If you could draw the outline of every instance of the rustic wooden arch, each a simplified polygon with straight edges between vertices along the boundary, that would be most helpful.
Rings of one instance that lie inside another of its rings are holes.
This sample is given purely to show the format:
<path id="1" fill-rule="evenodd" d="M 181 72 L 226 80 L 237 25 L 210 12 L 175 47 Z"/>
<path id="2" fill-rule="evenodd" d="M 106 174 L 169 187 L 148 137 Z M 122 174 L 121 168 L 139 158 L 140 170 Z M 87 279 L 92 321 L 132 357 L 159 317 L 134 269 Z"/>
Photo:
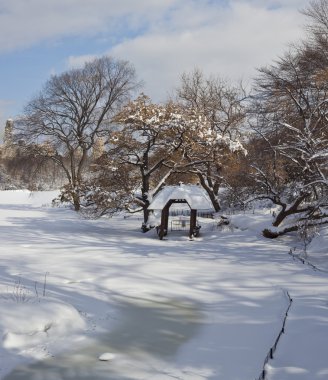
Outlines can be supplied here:
<path id="1" fill-rule="evenodd" d="M 189 207 L 191 211 L 190 214 L 190 221 L 189 238 L 192 238 L 193 236 L 197 236 L 199 232 L 199 228 L 197 228 L 197 211 L 196 209 L 192 209 L 186 199 L 170 199 L 166 204 L 162 210 L 161 213 L 161 223 L 159 227 L 158 225 L 158 234 L 161 241 L 165 235 L 166 236 L 167 235 L 168 227 L 169 214 L 169 210 L 172 204 L 174 204 L 178 203 L 183 204 L 183 203 L 188 204 Z"/>
<path id="2" fill-rule="evenodd" d="M 161 224 L 156 228 L 160 239 L 167 235 L 168 231 L 169 211 L 171 206 L 176 203 L 187 204 L 190 209 L 190 220 L 189 237 L 197 236 L 199 232 L 199 228 L 197 224 L 197 210 L 213 210 L 214 212 L 213 206 L 208 196 L 203 188 L 198 185 L 185 185 L 181 183 L 177 186 L 172 185 L 170 186 L 164 186 L 156 195 L 147 209 L 161 211 Z"/>

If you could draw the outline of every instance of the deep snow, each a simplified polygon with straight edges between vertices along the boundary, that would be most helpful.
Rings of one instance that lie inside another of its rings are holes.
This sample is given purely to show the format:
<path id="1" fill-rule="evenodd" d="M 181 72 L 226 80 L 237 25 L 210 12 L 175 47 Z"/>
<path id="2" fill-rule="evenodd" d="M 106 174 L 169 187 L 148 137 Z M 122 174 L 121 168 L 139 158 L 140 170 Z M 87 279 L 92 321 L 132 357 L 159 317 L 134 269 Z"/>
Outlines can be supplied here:
<path id="1" fill-rule="evenodd" d="M 93 220 L 84 220 L 68 209 L 50 207 L 53 192 L 31 193 L 24 191 L 0 192 L 0 228 L 1 250 L 0 273 L 0 379 L 118 379 L 252 380 L 259 377 L 265 357 L 280 331 L 288 303 L 287 291 L 293 299 L 285 329 L 273 359 L 267 364 L 268 380 L 311 380 L 328 378 L 328 295 L 327 234 L 321 233 L 308 248 L 307 259 L 324 271 L 317 271 L 288 254 L 290 248 L 297 246 L 294 255 L 302 254 L 301 245 L 296 243 L 294 238 L 270 241 L 261 237 L 260 230 L 270 222 L 270 213 L 259 211 L 232 216 L 234 227 L 217 228 L 214 221 L 203 219 L 200 237 L 190 242 L 185 232 L 171 232 L 163 242 L 157 239 L 154 230 L 142 235 L 140 231 L 141 220 L 136 217 Z M 103 354 L 107 355 L 108 361 L 98 360 Z"/>

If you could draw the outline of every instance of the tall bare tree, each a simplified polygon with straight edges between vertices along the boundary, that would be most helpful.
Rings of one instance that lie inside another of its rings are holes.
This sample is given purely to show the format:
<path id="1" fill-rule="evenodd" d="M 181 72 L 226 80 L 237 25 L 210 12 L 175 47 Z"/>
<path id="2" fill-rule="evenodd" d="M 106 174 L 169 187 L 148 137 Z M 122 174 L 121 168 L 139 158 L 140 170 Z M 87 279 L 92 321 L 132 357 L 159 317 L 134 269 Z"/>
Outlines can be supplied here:
<path id="1" fill-rule="evenodd" d="M 180 87 L 177 90 L 178 101 L 189 111 L 197 115 L 201 115 L 206 119 L 206 123 L 202 123 L 202 128 L 190 129 L 184 147 L 184 164 L 179 166 L 181 171 L 186 170 L 196 175 L 200 183 L 204 188 L 208 194 L 216 211 L 220 211 L 219 190 L 221 186 L 225 182 L 224 172 L 226 168 L 227 158 L 232 152 L 245 152 L 241 142 L 241 127 L 245 119 L 245 110 L 243 102 L 246 96 L 242 87 L 235 87 L 218 77 L 210 76 L 206 78 L 202 71 L 196 69 L 189 74 L 182 74 Z"/>
<path id="2" fill-rule="evenodd" d="M 302 12 L 308 19 L 307 30 L 310 32 L 311 40 L 317 43 L 317 42 L 322 43 L 325 39 L 327 42 L 328 34 L 328 0 L 312 0 L 307 7 L 302 10 Z"/>
<path id="3" fill-rule="evenodd" d="M 315 223 L 319 219 L 324 223 L 327 216 L 322 210 L 328 203 L 327 159 L 328 155 L 328 118 L 328 88 L 327 84 L 328 68 L 321 68 L 313 62 L 313 55 L 309 55 L 308 45 L 304 48 L 298 46 L 291 50 L 273 65 L 261 69 L 257 83 L 258 87 L 257 99 L 259 99 L 258 117 L 260 134 L 263 138 L 265 147 L 272 152 L 272 161 L 265 165 L 263 160 L 253 165 L 259 192 L 263 198 L 267 198 L 280 207 L 273 223 L 273 227 L 279 227 L 286 221 L 289 216 L 295 216 L 291 226 L 285 223 L 285 228 L 277 232 L 266 231 L 266 236 L 273 237 L 299 228 L 299 222 L 311 220 Z"/>
<path id="4" fill-rule="evenodd" d="M 142 208 L 144 216 L 144 225 L 147 226 L 148 216 L 148 208 L 151 198 L 151 192 L 154 193 L 168 177 L 176 165 L 175 159 L 175 155 L 181 146 L 183 141 L 183 136 L 189 121 L 182 112 L 181 108 L 172 102 L 162 105 L 154 104 L 146 95 L 141 94 L 135 101 L 131 102 L 120 112 L 115 116 L 115 121 L 119 126 L 118 130 L 110 136 L 109 145 L 109 155 L 116 160 L 118 167 L 124 167 L 129 166 L 132 170 L 137 170 L 137 191 L 135 193 L 134 201 Z"/>
<path id="5" fill-rule="evenodd" d="M 119 60 L 106 56 L 85 64 L 83 68 L 75 69 L 51 77 L 38 96 L 30 101 L 27 105 L 23 116 L 18 122 L 18 135 L 40 155 L 44 155 L 55 162 L 62 168 L 66 175 L 68 183 L 66 189 L 66 194 L 74 206 L 75 210 L 79 210 L 81 205 L 80 194 L 80 186 L 83 181 L 88 164 L 89 157 L 98 137 L 102 136 L 108 128 L 113 116 L 130 97 L 132 92 L 139 86 L 134 69 L 128 62 Z M 46 139 L 53 149 L 39 149 L 39 143 L 43 143 Z"/>

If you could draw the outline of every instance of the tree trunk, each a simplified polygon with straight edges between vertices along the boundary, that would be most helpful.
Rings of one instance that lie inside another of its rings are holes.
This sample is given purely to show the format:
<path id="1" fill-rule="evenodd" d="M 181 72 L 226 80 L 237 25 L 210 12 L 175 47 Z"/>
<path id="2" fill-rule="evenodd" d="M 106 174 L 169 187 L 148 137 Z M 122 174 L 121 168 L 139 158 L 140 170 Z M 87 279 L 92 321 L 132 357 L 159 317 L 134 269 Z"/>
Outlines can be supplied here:
<path id="1" fill-rule="evenodd" d="M 278 227 L 287 216 L 291 214 L 291 212 L 286 211 L 286 207 L 283 207 L 283 208 L 278 214 L 276 217 L 275 221 L 271 224 L 275 227 Z"/>
<path id="2" fill-rule="evenodd" d="M 209 187 L 206 183 L 205 179 L 202 174 L 203 173 L 197 173 L 198 177 L 200 181 L 201 186 L 204 188 L 208 195 L 216 212 L 220 211 L 221 209 L 219 202 L 217 198 L 217 193 L 216 195 L 212 188 Z"/>
<path id="3" fill-rule="evenodd" d="M 149 209 L 148 211 L 149 201 L 147 207 L 146 204 L 143 208 L 143 216 L 144 222 L 142 223 L 146 224 L 148 223 L 149 215 Z"/>
<path id="4" fill-rule="evenodd" d="M 80 197 L 78 191 L 77 191 L 75 186 L 74 186 L 71 192 L 72 199 L 75 212 L 76 211 L 80 211 L 81 204 L 80 199 Z"/>
<path id="5" fill-rule="evenodd" d="M 150 203 L 149 200 L 149 187 L 150 189 L 149 180 L 149 175 L 145 174 L 144 173 L 144 168 L 141 168 L 142 180 L 142 187 L 141 192 L 143 204 L 143 217 L 144 219 L 143 224 L 147 224 L 148 223 L 149 213 L 148 207 Z"/>
<path id="6" fill-rule="evenodd" d="M 78 212 L 79 210 L 80 212 L 80 204 L 79 200 L 74 198 L 74 202 L 73 200 L 74 206 L 74 210 Z"/>
<path id="7" fill-rule="evenodd" d="M 306 211 L 308 211 L 308 208 L 302 209 L 298 208 L 309 194 L 307 193 L 303 193 L 305 194 L 300 195 L 298 199 L 295 200 L 294 204 L 289 207 L 289 209 L 287 209 L 287 205 L 285 204 L 279 204 L 282 206 L 282 210 L 279 212 L 275 220 L 272 224 L 274 227 L 278 227 L 286 217 L 290 215 L 295 214 Z"/>

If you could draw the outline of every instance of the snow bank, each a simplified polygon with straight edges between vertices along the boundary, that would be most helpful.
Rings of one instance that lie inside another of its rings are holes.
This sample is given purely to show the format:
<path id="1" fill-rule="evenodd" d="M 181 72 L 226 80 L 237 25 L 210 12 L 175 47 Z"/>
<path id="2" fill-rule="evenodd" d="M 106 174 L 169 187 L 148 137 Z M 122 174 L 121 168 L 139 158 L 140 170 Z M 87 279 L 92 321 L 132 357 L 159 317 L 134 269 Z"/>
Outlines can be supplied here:
<path id="1" fill-rule="evenodd" d="M 242 213 L 229 216 L 233 225 L 239 229 L 243 230 L 248 230 L 257 235 L 262 233 L 263 229 L 268 228 L 268 227 L 272 229 L 272 224 L 273 218 L 268 210 L 262 211 L 257 211 L 253 212 L 249 211 L 246 213 Z"/>
<path id="2" fill-rule="evenodd" d="M 13 205 L 21 205 L 19 204 L 30 205 L 36 207 L 47 206 L 51 205 L 52 200 L 59 194 L 59 190 L 51 191 L 42 191 L 32 192 L 28 190 L 9 190 L 5 191 L 1 191 L 0 194 L 1 194 L 0 199 L 0 204 Z"/>
<path id="3" fill-rule="evenodd" d="M 36 345 L 44 344 L 51 338 L 59 339 L 78 332 L 85 328 L 85 323 L 76 309 L 70 305 L 57 300 L 36 298 L 36 299 L 30 302 L 16 302 L 13 300 L 0 300 L 0 331 L 3 338 L 3 345 L 5 349 L 19 351 L 21 355 L 30 354 L 27 350 Z"/>
<path id="4" fill-rule="evenodd" d="M 291 247 L 286 239 L 269 240 L 260 236 L 262 229 L 273 221 L 270 212 L 258 210 L 230 217 L 235 228 L 217 229 L 217 220 L 204 221 L 200 237 L 190 242 L 184 231 L 170 231 L 164 241 L 159 241 L 154 230 L 144 235 L 140 231 L 141 219 L 136 215 L 124 219 L 121 215 L 111 219 L 83 220 L 70 210 L 39 207 L 50 203 L 55 194 L 51 192 L 33 193 L 22 191 L 0 192 L 0 239 L 1 243 L 0 286 L 0 379 L 13 369 L 17 368 L 7 379 L 49 379 L 49 365 L 52 372 L 50 377 L 63 379 L 126 378 L 138 380 L 178 378 L 182 380 L 239 379 L 255 379 L 260 375 L 265 357 L 280 331 L 287 304 L 284 296 L 287 291 L 293 299 L 285 330 L 273 360 L 269 362 L 270 380 L 304 380 L 325 378 L 327 371 L 328 301 L 327 274 L 314 270 L 291 257 L 288 252 Z M 9 297 L 4 292 L 18 275 L 32 290 L 36 279 L 40 282 L 48 271 L 46 297 L 31 296 L 26 300 Z M 324 258 L 327 239 L 326 231 L 309 246 L 309 257 L 315 254 Z M 37 358 L 43 359 L 53 355 L 54 359 L 24 367 L 20 366 Z M 72 348 L 77 359 L 72 363 Z"/>
<path id="5" fill-rule="evenodd" d="M 0 349 L 0 353 L 2 364 L 0 373 L 3 374 L 10 371 L 15 362 L 12 362 L 13 357 L 21 357 L 21 361 L 28 360 L 39 360 L 51 356 L 61 350 L 67 345 L 66 341 L 68 336 L 70 337 L 69 342 L 80 341 L 86 326 L 85 322 L 76 309 L 71 305 L 57 300 L 45 298 L 36 298 L 27 302 L 16 301 L 13 299 L 5 299 L 3 295 L 0 299 L 0 336 L 2 336 L 2 346 Z"/>

